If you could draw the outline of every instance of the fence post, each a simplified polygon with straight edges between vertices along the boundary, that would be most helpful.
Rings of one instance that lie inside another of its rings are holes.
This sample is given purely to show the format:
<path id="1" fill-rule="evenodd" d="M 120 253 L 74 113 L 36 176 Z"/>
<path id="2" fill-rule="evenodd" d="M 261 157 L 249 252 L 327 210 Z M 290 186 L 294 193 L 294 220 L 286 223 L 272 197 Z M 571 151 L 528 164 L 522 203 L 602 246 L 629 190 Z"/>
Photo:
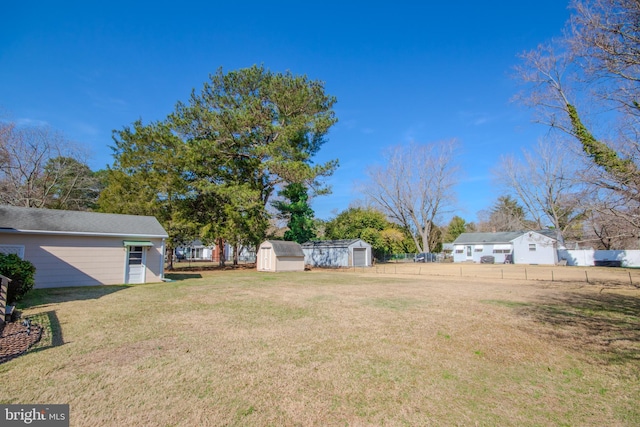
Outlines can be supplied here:
<path id="1" fill-rule="evenodd" d="M 528 277 L 527 270 L 525 267 L 525 280 L 528 280 Z"/>
<path id="2" fill-rule="evenodd" d="M 589 283 L 588 274 L 588 273 L 585 269 L 585 272 L 586 282 Z"/>
<path id="3" fill-rule="evenodd" d="M 553 269 L 551 270 L 552 282 L 554 281 L 554 274 Z"/>
<path id="4" fill-rule="evenodd" d="M 630 271 L 627 273 L 629 274 L 630 284 L 633 285 L 632 277 Z"/>
<path id="5" fill-rule="evenodd" d="M 0 325 L 3 325 L 5 322 L 6 310 L 6 306 L 8 291 L 8 284 L 10 279 L 0 274 Z"/>

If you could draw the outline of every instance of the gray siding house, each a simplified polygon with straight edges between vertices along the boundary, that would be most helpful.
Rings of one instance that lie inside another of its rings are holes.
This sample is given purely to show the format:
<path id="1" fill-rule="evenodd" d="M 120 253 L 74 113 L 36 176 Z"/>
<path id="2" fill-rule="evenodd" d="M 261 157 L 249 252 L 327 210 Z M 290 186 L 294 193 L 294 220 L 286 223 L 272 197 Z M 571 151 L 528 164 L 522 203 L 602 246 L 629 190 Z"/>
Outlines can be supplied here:
<path id="1" fill-rule="evenodd" d="M 33 263 L 36 268 L 35 287 L 40 288 L 113 284 L 159 282 L 164 278 L 164 242 L 168 235 L 155 217 L 15 207 L 11 206 L 0 206 L 0 253 L 13 253 Z"/>
<path id="2" fill-rule="evenodd" d="M 488 255 L 493 256 L 496 263 L 504 263 L 508 257 L 514 264 L 547 264 L 552 265 L 558 263 L 557 244 L 554 230 L 543 230 L 539 231 L 498 232 L 488 233 L 462 233 L 453 243 L 453 256 L 454 262 L 481 262 L 481 258 Z"/>
<path id="3" fill-rule="evenodd" d="M 262 243 L 258 249 L 256 261 L 256 267 L 258 271 L 270 271 L 274 272 L 289 271 L 304 271 L 305 267 L 304 258 L 305 257 L 301 247 L 297 242 L 272 240 L 269 240 Z"/>
<path id="4" fill-rule="evenodd" d="M 372 252 L 371 245 L 360 239 L 344 240 L 312 241 L 302 244 L 302 248 L 305 258 L 305 264 L 317 267 L 370 267 L 372 264 Z"/>

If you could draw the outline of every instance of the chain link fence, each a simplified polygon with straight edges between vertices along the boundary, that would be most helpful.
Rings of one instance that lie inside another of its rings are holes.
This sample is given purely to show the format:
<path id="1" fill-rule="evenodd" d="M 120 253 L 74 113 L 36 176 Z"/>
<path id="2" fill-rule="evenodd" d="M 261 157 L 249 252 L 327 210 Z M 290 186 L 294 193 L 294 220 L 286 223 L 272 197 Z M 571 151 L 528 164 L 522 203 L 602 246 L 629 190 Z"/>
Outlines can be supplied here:
<path id="1" fill-rule="evenodd" d="M 425 262 L 436 262 L 434 263 L 452 262 L 453 260 L 451 256 L 448 256 L 443 253 L 405 253 L 403 254 L 394 254 L 385 256 L 381 258 L 376 259 L 377 263 L 402 263 Z"/>

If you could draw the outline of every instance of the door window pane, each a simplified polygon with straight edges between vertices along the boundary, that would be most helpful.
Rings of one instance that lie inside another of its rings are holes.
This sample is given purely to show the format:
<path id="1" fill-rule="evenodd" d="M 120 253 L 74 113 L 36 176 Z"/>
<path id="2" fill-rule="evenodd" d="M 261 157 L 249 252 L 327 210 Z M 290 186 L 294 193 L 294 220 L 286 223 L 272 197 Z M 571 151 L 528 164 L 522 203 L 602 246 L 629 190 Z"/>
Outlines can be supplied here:
<path id="1" fill-rule="evenodd" d="M 129 265 L 140 265 L 142 264 L 143 252 L 142 253 L 143 249 L 141 246 L 137 246 L 133 247 L 129 247 L 129 254 L 128 259 Z"/>

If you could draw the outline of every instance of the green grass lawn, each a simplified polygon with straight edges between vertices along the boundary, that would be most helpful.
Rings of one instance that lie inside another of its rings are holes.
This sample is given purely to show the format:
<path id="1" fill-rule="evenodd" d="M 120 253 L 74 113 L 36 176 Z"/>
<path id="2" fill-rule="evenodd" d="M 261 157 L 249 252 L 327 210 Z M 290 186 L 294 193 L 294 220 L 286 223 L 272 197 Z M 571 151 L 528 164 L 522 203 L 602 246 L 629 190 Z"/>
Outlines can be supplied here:
<path id="1" fill-rule="evenodd" d="M 174 425 L 313 426 L 523 425 L 620 426 L 640 425 L 640 291 L 634 288 L 598 289 L 581 284 L 523 283 L 453 278 L 388 276 L 356 272 L 259 273 L 252 271 L 211 271 L 176 275 L 174 282 L 143 285 L 35 290 L 23 304 L 22 311 L 47 329 L 40 344 L 23 356 L 0 365 L 0 380 L 5 386 L 0 398 L 1 403 L 69 403 L 72 426 Z"/>

